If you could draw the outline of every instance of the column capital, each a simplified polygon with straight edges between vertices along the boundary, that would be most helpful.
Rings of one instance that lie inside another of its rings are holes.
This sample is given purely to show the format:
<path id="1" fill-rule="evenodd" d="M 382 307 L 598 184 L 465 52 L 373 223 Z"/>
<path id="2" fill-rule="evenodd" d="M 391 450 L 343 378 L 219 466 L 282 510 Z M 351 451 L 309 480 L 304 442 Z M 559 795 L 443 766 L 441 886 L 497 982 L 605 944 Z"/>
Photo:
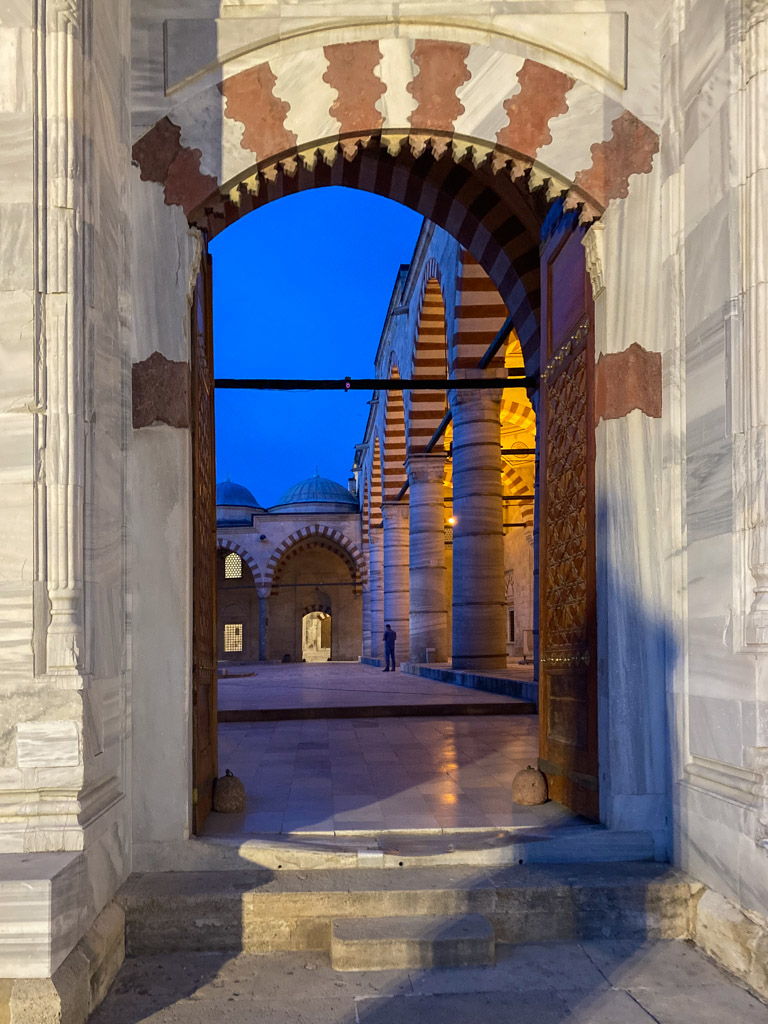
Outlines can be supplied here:
<path id="1" fill-rule="evenodd" d="M 409 515 L 409 506 L 407 502 L 399 501 L 382 502 L 381 507 L 384 520 L 386 524 L 396 524 L 398 523 L 407 524 Z"/>
<path id="2" fill-rule="evenodd" d="M 462 413 L 478 409 L 487 409 L 490 416 L 490 409 L 494 410 L 493 415 L 499 417 L 503 393 L 501 389 L 448 390 L 449 404 L 454 417 Z"/>
<path id="3" fill-rule="evenodd" d="M 424 452 L 408 453 L 406 460 L 406 469 L 410 483 L 426 483 L 442 481 L 445 470 L 445 454 L 443 450 L 436 452 Z"/>

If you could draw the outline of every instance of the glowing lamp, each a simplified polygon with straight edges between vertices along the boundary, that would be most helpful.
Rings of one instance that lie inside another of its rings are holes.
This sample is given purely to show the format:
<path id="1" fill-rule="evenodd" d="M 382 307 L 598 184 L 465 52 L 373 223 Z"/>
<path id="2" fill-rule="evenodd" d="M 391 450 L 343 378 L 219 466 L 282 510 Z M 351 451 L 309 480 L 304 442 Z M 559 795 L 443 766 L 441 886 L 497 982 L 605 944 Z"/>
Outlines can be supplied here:
<path id="1" fill-rule="evenodd" d="M 451 515 L 448 519 L 448 523 L 451 527 L 455 525 L 457 520 L 455 516 Z"/>

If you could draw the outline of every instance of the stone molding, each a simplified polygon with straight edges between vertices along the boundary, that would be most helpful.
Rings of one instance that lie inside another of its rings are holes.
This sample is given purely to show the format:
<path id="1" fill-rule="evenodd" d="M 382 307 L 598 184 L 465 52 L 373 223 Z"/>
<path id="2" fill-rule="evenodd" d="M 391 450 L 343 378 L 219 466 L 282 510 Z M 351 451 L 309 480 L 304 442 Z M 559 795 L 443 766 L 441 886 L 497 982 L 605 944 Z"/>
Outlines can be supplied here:
<path id="1" fill-rule="evenodd" d="M 745 636 L 747 648 L 768 650 L 768 461 L 768 394 L 765 387 L 765 376 L 768 365 L 768 250 L 764 244 L 764 212 L 768 207 L 768 145 L 765 130 L 765 111 L 768 107 L 768 4 L 763 0 L 750 0 L 745 9 L 745 21 L 742 110 L 745 131 L 744 182 L 742 205 L 744 315 L 745 445 L 746 484 L 745 517 L 749 538 L 747 559 L 754 583 L 749 597 Z"/>
<path id="2" fill-rule="evenodd" d="M 36 665 L 36 672 L 79 677 L 83 667 L 84 632 L 83 609 L 84 551 L 84 477 L 85 423 L 83 376 L 83 326 L 84 271 L 80 225 L 83 203 L 83 134 L 81 128 L 83 105 L 83 54 L 77 34 L 80 0 L 49 0 L 48 4 L 38 5 L 37 60 L 40 79 L 35 120 L 35 133 L 40 151 L 45 154 L 43 172 L 36 179 L 35 213 L 37 237 L 35 286 L 40 298 L 36 328 L 42 364 L 37 380 L 36 404 L 45 413 L 45 426 L 38 416 L 37 445 L 42 457 L 36 484 L 45 506 L 45 523 L 37 542 L 37 576 L 46 581 L 50 616 L 47 628 L 41 615 L 34 624 L 35 633 L 45 629 L 45 644 L 36 644 L 36 650 L 45 650 L 45 665 Z"/>

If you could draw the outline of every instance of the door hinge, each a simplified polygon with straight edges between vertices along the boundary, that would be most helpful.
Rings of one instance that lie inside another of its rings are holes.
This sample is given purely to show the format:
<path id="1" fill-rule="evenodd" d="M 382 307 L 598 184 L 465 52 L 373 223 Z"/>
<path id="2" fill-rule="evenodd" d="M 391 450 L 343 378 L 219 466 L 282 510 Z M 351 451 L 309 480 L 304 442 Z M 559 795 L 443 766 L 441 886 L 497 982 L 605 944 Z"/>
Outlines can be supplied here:
<path id="1" fill-rule="evenodd" d="M 198 804 L 198 788 L 194 787 L 192 791 L 192 801 L 194 807 Z"/>

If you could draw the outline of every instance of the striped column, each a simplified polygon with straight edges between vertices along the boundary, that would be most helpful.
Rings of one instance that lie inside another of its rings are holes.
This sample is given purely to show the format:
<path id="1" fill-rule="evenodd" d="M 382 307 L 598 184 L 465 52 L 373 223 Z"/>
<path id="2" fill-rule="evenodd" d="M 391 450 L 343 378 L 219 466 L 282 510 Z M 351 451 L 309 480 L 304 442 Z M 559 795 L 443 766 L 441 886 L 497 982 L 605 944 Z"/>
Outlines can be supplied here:
<path id="1" fill-rule="evenodd" d="M 452 663 L 454 668 L 498 669 L 506 667 L 506 650 L 502 496 L 500 442 L 500 391 L 478 391 L 450 391 L 450 400 L 453 417 L 453 512 L 456 521 L 453 530 L 453 582 Z"/>
<path id="2" fill-rule="evenodd" d="M 433 659 L 441 663 L 448 659 L 448 640 L 445 592 L 445 522 L 443 498 L 445 454 L 422 454 L 409 454 L 406 464 L 409 483 L 410 506 L 409 553 L 410 599 L 410 660 L 419 663 L 426 662 L 426 649 L 434 649 Z"/>
<path id="3" fill-rule="evenodd" d="M 370 528 L 369 541 L 369 613 L 370 635 L 370 657 L 384 660 L 383 632 L 384 628 L 383 572 L 383 540 L 381 527 L 374 527 Z"/>
<path id="4" fill-rule="evenodd" d="M 382 627 L 388 622 L 397 633 L 396 654 L 397 664 L 407 658 L 409 653 L 409 507 L 407 502 L 383 502 L 382 506 L 383 518 L 383 559 L 384 603 Z"/>

